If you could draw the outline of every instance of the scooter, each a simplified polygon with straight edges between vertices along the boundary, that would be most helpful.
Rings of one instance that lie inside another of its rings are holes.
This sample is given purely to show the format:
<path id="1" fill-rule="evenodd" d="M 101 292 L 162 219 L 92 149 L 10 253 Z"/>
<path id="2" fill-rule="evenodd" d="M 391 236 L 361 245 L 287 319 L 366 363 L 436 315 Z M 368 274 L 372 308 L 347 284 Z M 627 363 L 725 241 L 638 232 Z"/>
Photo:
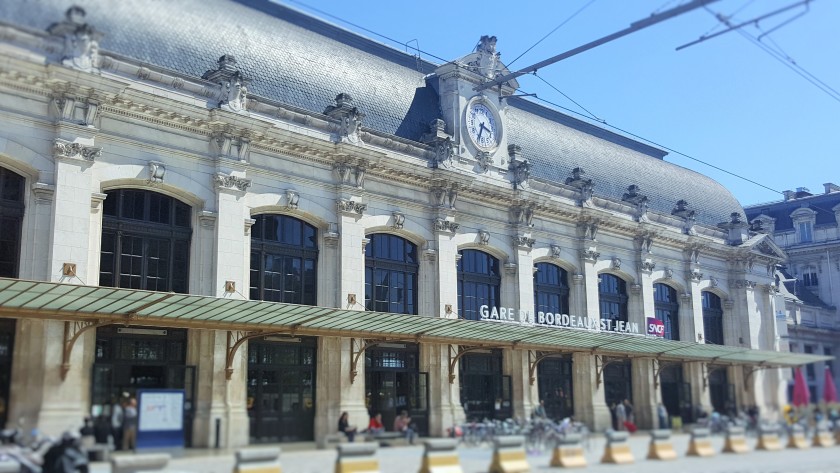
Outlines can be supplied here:
<path id="1" fill-rule="evenodd" d="M 43 468 L 41 473 L 89 473 L 89 465 L 87 453 L 81 448 L 81 436 L 76 432 L 65 432 L 60 440 L 52 445 L 44 456 Z"/>

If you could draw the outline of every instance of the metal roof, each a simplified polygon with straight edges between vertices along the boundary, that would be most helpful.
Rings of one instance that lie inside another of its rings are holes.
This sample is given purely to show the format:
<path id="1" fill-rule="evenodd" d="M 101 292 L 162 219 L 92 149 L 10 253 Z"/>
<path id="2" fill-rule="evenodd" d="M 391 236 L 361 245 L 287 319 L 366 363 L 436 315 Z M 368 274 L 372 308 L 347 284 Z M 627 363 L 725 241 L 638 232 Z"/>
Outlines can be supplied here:
<path id="1" fill-rule="evenodd" d="M 0 317 L 31 318 L 137 325 L 169 326 L 291 334 L 354 337 L 430 343 L 450 343 L 468 346 L 511 347 L 551 351 L 579 352 L 733 364 L 760 364 L 772 366 L 794 366 L 831 359 L 827 356 L 755 350 L 738 347 L 700 344 L 692 342 L 666 340 L 644 336 L 486 321 L 477 321 L 377 312 L 369 312 L 240 299 L 168 293 L 0 278 Z"/>

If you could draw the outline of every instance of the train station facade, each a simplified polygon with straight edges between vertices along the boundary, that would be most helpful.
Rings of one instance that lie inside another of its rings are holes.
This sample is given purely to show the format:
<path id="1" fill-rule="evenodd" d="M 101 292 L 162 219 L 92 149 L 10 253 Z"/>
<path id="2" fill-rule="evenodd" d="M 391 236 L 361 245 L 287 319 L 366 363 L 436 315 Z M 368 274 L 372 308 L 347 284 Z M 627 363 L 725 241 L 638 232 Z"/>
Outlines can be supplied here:
<path id="1" fill-rule="evenodd" d="M 387 425 L 400 410 L 408 410 L 423 435 L 438 435 L 466 419 L 526 417 L 542 399 L 553 418 L 572 416 L 599 430 L 610 427 L 609 405 L 629 398 L 641 428 L 653 427 L 658 402 L 689 423 L 699 408 L 727 413 L 753 404 L 772 417 L 785 401 L 787 367 L 822 360 L 822 356 L 789 353 L 775 314 L 785 305 L 774 272 L 786 255 L 766 234 L 746 223 L 743 209 L 727 189 L 705 176 L 669 163 L 663 151 L 516 96 L 516 81 L 476 93 L 475 87 L 505 72 L 493 37 L 485 36 L 460 59 L 443 65 L 429 63 L 288 8 L 265 1 L 108 2 L 48 0 L 40 3 L 7 2 L 0 6 L 0 334 L 0 421 L 57 433 L 102 410 L 116 394 L 148 388 L 184 389 L 188 445 L 228 445 L 320 439 L 334 431 L 340 412 L 348 411 L 353 424 L 366 425 L 369 413 L 381 411 Z M 167 19 L 192 18 L 178 31 Z"/>

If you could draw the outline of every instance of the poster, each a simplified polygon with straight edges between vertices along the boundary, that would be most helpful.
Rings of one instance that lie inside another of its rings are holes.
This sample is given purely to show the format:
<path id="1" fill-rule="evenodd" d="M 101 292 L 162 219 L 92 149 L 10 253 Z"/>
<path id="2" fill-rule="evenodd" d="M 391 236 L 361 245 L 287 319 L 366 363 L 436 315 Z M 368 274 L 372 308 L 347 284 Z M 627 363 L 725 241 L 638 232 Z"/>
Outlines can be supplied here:
<path id="1" fill-rule="evenodd" d="M 664 337 L 665 329 L 664 322 L 654 317 L 647 317 L 647 334 L 658 337 Z"/>
<path id="2" fill-rule="evenodd" d="M 183 429 L 183 413 L 184 393 L 176 391 L 146 391 L 140 393 L 139 431 L 179 431 Z"/>

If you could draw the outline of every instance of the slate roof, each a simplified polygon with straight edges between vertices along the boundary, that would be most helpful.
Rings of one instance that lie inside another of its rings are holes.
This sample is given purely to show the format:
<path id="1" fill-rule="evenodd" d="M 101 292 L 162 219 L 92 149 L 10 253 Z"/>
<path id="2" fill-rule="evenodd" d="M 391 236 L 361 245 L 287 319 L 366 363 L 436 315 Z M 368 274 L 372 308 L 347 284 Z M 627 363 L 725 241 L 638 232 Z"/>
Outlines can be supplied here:
<path id="1" fill-rule="evenodd" d="M 100 42 L 101 49 L 197 77 L 216 66 L 216 61 L 222 54 L 233 54 L 246 74 L 252 78 L 248 92 L 321 114 L 340 92 L 349 93 L 365 115 L 364 127 L 418 141 L 432 120 L 440 117 L 437 94 L 425 77 L 438 66 L 292 9 L 263 0 L 37 0 L 7 0 L 0 2 L 0 20 L 41 30 L 62 19 L 65 10 L 76 3 L 87 11 L 87 22 L 106 34 Z M 669 214 L 677 200 L 687 200 L 699 223 L 711 225 L 729 220 L 730 213 L 744 211 L 730 191 L 709 177 L 662 160 L 666 152 L 523 99 L 511 99 L 508 141 L 522 146 L 523 156 L 533 162 L 532 176 L 562 183 L 574 167 L 582 167 L 595 184 L 595 195 L 619 200 L 629 185 L 636 184 L 649 199 L 650 210 Z"/>
<path id="2" fill-rule="evenodd" d="M 805 286 L 802 281 L 797 280 L 795 281 L 784 281 L 783 283 L 788 292 L 792 294 L 802 301 L 806 305 L 827 309 L 834 309 L 834 307 L 824 302 L 820 297 Z M 784 269 L 780 269 L 780 272 L 785 279 L 793 279 L 793 276 Z"/>
<path id="3" fill-rule="evenodd" d="M 826 225 L 836 225 L 836 218 L 832 208 L 840 204 L 840 192 L 803 197 L 791 200 L 752 205 L 744 209 L 750 221 L 762 213 L 775 219 L 775 232 L 794 230 L 792 220 L 790 216 L 794 211 L 802 207 L 808 208 L 816 212 L 815 221 L 815 226 Z"/>

